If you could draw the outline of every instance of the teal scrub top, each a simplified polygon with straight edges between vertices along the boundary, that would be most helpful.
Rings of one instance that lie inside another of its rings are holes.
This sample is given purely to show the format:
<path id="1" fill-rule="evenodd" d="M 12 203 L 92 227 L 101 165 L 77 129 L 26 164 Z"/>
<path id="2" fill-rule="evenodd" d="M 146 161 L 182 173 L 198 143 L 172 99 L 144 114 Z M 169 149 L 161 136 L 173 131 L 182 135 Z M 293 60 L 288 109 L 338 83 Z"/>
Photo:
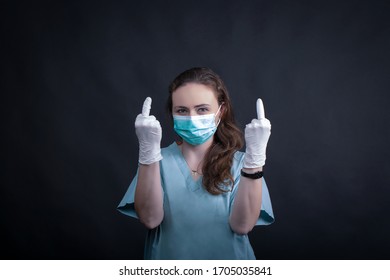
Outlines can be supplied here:
<path id="1" fill-rule="evenodd" d="M 194 180 L 186 162 L 177 144 L 173 143 L 161 151 L 163 158 L 160 162 L 161 181 L 163 192 L 163 199 L 164 217 L 162 223 L 154 229 L 148 231 L 146 239 L 144 257 L 146 259 L 232 259 L 256 259 L 247 235 L 237 234 L 230 229 L 229 218 L 234 200 L 238 187 L 244 154 L 239 151 L 235 152 L 231 170 L 234 180 L 234 185 L 232 191 L 217 195 L 210 194 L 202 186 L 202 178 Z M 256 225 L 267 225 L 272 223 L 274 219 L 271 201 L 265 180 L 262 177 L 262 197 L 261 212 Z M 137 213 L 134 208 L 134 197 L 137 180 L 138 171 L 118 207 L 119 212 L 138 219 Z"/>

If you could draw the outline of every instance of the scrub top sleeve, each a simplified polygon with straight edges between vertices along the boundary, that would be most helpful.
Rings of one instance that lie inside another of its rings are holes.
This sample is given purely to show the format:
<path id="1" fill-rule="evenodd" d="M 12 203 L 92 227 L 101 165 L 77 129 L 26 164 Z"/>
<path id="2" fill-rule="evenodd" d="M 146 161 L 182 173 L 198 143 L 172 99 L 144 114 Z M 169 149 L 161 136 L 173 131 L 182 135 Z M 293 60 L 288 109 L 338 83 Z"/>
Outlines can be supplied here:
<path id="1" fill-rule="evenodd" d="M 117 210 L 124 214 L 138 219 L 138 216 L 135 210 L 134 205 L 134 199 L 137 182 L 138 174 L 138 168 L 137 171 L 136 175 L 133 179 L 124 196 L 119 204 L 117 208 Z"/>
<path id="2" fill-rule="evenodd" d="M 271 200 L 266 182 L 264 178 L 262 178 L 262 200 L 260 216 L 257 221 L 255 225 L 268 225 L 274 222 L 274 217 Z"/>

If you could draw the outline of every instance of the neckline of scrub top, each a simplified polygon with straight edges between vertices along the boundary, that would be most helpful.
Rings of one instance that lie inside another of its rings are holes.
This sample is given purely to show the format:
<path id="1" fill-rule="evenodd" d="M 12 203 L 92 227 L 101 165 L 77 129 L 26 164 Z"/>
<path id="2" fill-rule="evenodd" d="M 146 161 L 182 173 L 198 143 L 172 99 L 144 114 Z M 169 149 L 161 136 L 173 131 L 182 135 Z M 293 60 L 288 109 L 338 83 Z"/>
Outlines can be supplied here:
<path id="1" fill-rule="evenodd" d="M 186 161 L 185 160 L 184 156 L 181 151 L 178 144 L 175 141 L 174 143 L 177 156 L 173 158 L 175 158 L 180 169 L 183 175 L 186 179 L 186 187 L 192 191 L 197 191 L 201 186 L 201 184 L 203 176 L 201 174 L 198 179 L 194 179 L 191 174 L 191 171 Z"/>

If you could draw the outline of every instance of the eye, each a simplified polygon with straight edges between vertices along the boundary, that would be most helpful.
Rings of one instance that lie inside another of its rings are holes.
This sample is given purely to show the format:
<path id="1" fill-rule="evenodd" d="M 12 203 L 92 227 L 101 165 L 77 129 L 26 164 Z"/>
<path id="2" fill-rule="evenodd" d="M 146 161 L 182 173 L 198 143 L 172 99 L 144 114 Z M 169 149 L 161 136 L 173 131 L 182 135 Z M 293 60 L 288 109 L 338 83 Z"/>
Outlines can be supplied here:
<path id="1" fill-rule="evenodd" d="M 176 112 L 178 114 L 183 114 L 187 112 L 187 110 L 182 108 L 181 109 L 177 109 Z"/>
<path id="2" fill-rule="evenodd" d="M 210 110 L 206 107 L 200 107 L 197 112 L 200 113 L 205 113 L 209 111 Z"/>

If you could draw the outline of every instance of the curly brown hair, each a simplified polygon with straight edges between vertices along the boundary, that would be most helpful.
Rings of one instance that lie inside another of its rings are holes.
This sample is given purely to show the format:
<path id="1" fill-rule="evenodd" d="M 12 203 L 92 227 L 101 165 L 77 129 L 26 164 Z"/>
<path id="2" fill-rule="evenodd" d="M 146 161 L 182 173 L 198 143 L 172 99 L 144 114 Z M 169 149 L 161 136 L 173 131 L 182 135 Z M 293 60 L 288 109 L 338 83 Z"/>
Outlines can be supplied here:
<path id="1" fill-rule="evenodd" d="M 224 104 L 224 111 L 214 137 L 213 143 L 208 150 L 205 156 L 204 164 L 202 168 L 203 178 L 203 184 L 205 188 L 210 194 L 217 195 L 228 191 L 226 185 L 234 186 L 234 179 L 231 173 L 234 153 L 243 147 L 243 134 L 236 124 L 232 107 L 228 91 L 223 81 L 215 72 L 208 68 L 202 67 L 196 67 L 187 70 L 178 75 L 169 86 L 169 95 L 166 106 L 167 111 L 172 119 L 172 94 L 176 89 L 189 83 L 196 83 L 205 85 L 212 89 L 216 96 L 219 105 Z"/>

